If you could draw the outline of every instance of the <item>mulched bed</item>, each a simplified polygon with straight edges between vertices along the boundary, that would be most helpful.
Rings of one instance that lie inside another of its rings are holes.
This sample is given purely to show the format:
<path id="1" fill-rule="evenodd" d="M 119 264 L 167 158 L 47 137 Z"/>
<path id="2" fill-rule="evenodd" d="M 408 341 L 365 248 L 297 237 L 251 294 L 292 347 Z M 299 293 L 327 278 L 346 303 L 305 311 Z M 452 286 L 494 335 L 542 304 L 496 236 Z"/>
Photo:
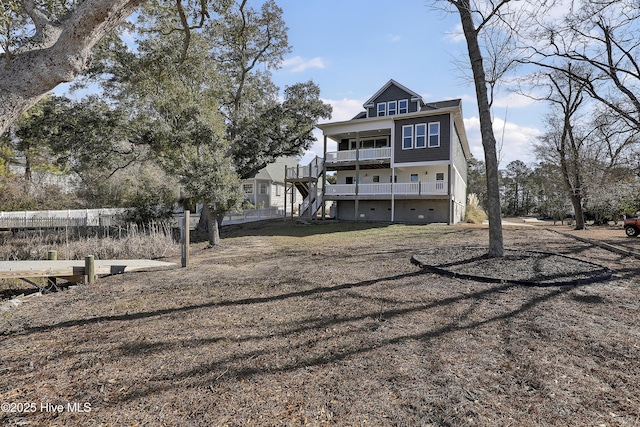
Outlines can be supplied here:
<path id="1" fill-rule="evenodd" d="M 418 252 L 412 257 L 412 261 L 423 268 L 442 274 L 481 281 L 500 283 L 505 282 L 527 285 L 547 286 L 574 285 L 586 284 L 610 279 L 612 275 L 611 269 L 604 266 L 560 254 L 538 251 L 530 251 L 519 249 L 504 249 L 504 257 L 498 258 L 487 256 L 487 248 L 451 246 L 434 248 Z"/>

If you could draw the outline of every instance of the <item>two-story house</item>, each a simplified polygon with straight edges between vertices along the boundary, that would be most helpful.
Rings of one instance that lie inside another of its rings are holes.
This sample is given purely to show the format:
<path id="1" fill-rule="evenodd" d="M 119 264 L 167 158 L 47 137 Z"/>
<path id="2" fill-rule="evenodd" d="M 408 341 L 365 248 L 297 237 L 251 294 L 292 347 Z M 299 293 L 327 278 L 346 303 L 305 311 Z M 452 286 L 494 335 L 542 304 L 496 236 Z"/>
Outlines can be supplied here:
<path id="1" fill-rule="evenodd" d="M 305 199 L 300 209 L 300 216 L 315 216 L 322 205 L 333 202 L 336 219 L 422 223 L 442 223 L 455 224 L 463 219 L 466 203 L 467 161 L 471 156 L 464 126 L 460 99 L 425 104 L 421 96 L 391 79 L 364 104 L 364 111 L 349 121 L 326 123 L 318 126 L 324 134 L 324 159 L 315 159 L 311 165 L 287 170 L 287 181 L 299 188 L 307 188 Z M 328 138 L 336 142 L 338 151 L 327 151 Z M 327 173 L 335 174 L 335 184 L 326 184 Z"/>

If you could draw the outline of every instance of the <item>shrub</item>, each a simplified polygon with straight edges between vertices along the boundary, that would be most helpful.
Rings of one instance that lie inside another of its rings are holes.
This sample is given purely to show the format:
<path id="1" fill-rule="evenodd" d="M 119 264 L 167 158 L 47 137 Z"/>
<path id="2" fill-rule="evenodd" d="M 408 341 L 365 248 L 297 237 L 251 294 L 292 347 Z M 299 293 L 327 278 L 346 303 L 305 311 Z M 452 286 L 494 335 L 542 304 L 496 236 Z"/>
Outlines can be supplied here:
<path id="1" fill-rule="evenodd" d="M 487 215 L 484 210 L 480 206 L 479 199 L 475 193 L 468 194 L 468 200 L 466 208 L 465 217 L 465 222 L 470 223 L 477 224 L 481 224 L 487 219 Z"/>

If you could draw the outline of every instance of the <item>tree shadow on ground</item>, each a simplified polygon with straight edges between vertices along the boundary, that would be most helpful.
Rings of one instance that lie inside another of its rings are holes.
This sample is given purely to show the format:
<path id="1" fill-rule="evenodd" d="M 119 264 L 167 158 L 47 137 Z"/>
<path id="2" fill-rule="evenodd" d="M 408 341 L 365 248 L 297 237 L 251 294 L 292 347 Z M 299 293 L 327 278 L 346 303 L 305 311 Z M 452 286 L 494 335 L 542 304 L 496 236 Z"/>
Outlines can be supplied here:
<path id="1" fill-rule="evenodd" d="M 278 220 L 270 220 L 240 224 L 224 225 L 221 228 L 221 237 L 226 238 L 256 236 L 274 236 L 297 237 L 305 237 L 314 235 L 380 229 L 390 227 L 393 223 L 373 222 L 362 222 L 330 220 L 306 222 L 298 222 L 290 220 L 276 219 Z M 417 227 L 424 227 L 428 225 L 414 225 Z"/>
<path id="2" fill-rule="evenodd" d="M 489 317 L 470 321 L 470 315 L 475 309 L 473 303 L 479 299 L 485 299 L 508 291 L 517 285 L 497 285 L 480 291 L 438 300 L 417 306 L 395 310 L 383 310 L 330 319 L 315 319 L 301 325 L 297 322 L 285 331 L 276 334 L 277 338 L 283 339 L 290 335 L 295 335 L 306 330 L 322 330 L 367 319 L 371 319 L 371 325 L 364 325 L 360 328 L 352 328 L 349 333 L 351 337 L 340 336 L 342 347 L 336 348 L 328 345 L 320 346 L 326 349 L 319 354 L 310 354 L 307 349 L 308 343 L 304 342 L 292 347 L 272 349 L 262 348 L 226 354 L 208 362 L 171 375 L 171 384 L 158 384 L 157 381 L 169 380 L 160 376 L 153 378 L 150 385 L 139 388 L 123 397 L 123 401 L 129 401 L 174 388 L 173 383 L 187 381 L 190 387 L 212 387 L 222 376 L 231 381 L 249 379 L 258 376 L 293 372 L 299 370 L 335 364 L 363 354 L 383 348 L 414 341 L 429 342 L 457 332 L 476 329 L 519 316 L 542 304 L 571 292 L 574 287 L 549 288 L 541 295 L 533 296 L 520 305 Z M 444 324 L 423 332 L 400 335 L 381 340 L 375 339 L 370 335 L 377 328 L 370 326 L 376 323 L 390 321 L 400 316 L 411 315 L 433 309 L 444 309 L 453 304 L 466 301 L 470 302 L 470 308 L 460 316 Z M 292 353 L 302 356 L 277 365 L 255 366 L 242 362 L 260 358 L 271 360 L 282 360 Z M 224 373 L 218 376 L 215 381 L 204 379 L 209 373 L 223 371 Z M 124 349 L 125 357 L 139 350 L 139 347 L 128 347 Z M 260 336 L 241 338 L 248 339 L 262 340 L 270 337 Z M 166 347 L 157 343 L 152 346 L 159 351 Z M 353 342 L 356 337 L 360 344 L 356 346 L 346 344 Z M 180 345 L 198 345 L 197 341 Z M 211 342 L 222 339 L 218 337 Z M 335 337 L 327 337 L 328 341 Z M 145 351 L 151 348 L 145 347 Z"/>

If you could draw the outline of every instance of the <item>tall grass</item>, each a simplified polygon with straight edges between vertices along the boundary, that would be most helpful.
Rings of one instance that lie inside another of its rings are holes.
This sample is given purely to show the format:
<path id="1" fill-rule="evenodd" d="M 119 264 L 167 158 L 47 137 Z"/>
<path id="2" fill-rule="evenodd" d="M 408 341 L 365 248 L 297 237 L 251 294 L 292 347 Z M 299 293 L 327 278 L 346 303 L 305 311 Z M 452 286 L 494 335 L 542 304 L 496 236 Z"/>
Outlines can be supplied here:
<path id="1" fill-rule="evenodd" d="M 468 194 L 468 198 L 465 215 L 465 222 L 475 224 L 482 224 L 488 218 L 486 212 L 481 208 L 479 200 L 475 193 Z"/>
<path id="2" fill-rule="evenodd" d="M 53 250 L 57 251 L 58 259 L 76 260 L 81 259 L 88 255 L 93 255 L 97 259 L 155 259 L 170 256 L 174 256 L 180 253 L 180 247 L 173 235 L 173 229 L 169 223 L 153 223 L 143 226 L 137 226 L 133 224 L 122 227 L 72 227 L 54 230 L 25 231 L 14 233 L 7 233 L 0 238 L 0 260 L 42 260 L 47 259 L 48 251 Z"/>

